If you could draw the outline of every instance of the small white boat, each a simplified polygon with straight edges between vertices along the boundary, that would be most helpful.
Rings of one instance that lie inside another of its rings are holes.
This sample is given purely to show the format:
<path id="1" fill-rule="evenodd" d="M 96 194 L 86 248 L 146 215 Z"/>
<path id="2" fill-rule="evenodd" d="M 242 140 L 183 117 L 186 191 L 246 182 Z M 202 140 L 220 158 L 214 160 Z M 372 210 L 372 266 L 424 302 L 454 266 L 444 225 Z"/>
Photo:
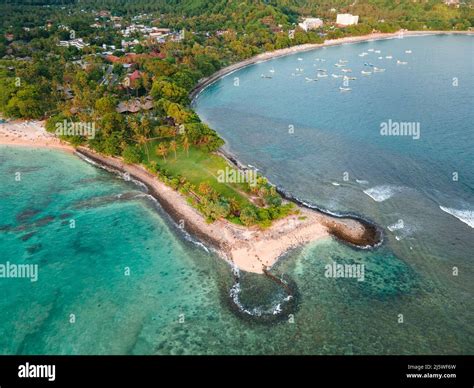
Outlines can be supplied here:
<path id="1" fill-rule="evenodd" d="M 370 75 L 373 73 L 369 71 L 361 71 L 361 74 L 366 75 Z"/>
<path id="2" fill-rule="evenodd" d="M 305 79 L 307 82 L 311 82 L 318 81 L 317 79 L 313 79 L 308 77 L 305 77 Z"/>
<path id="3" fill-rule="evenodd" d="M 360 54 L 359 53 L 359 57 L 363 57 L 369 54 L 365 52 L 364 52 Z"/>
<path id="4" fill-rule="evenodd" d="M 374 52 L 374 49 L 372 48 L 367 50 L 369 52 Z"/>
<path id="5" fill-rule="evenodd" d="M 374 53 L 380 54 L 382 52 L 379 50 L 375 50 Z"/>
<path id="6" fill-rule="evenodd" d="M 379 56 L 378 59 L 381 60 L 384 58 L 381 56 Z"/>
<path id="7" fill-rule="evenodd" d="M 392 59 L 394 57 L 390 55 L 391 56 L 387 56 L 384 58 L 388 59 Z"/>
<path id="8" fill-rule="evenodd" d="M 275 73 L 275 72 L 274 68 L 273 68 L 268 71 L 271 73 Z"/>
<path id="9" fill-rule="evenodd" d="M 406 65 L 408 62 L 397 60 L 397 64 L 400 65 Z"/>
<path id="10" fill-rule="evenodd" d="M 261 74 L 261 78 L 269 79 L 273 78 L 271 76 L 263 74 Z"/>
<path id="11" fill-rule="evenodd" d="M 339 89 L 341 92 L 345 92 L 350 91 L 353 89 L 346 87 L 339 87 Z"/>
<path id="12" fill-rule="evenodd" d="M 407 54 L 411 54 L 412 52 L 412 50 L 406 50 L 405 53 Z"/>
<path id="13" fill-rule="evenodd" d="M 384 72 L 385 70 L 384 68 L 380 68 L 374 67 L 373 71 L 375 72 L 373 73 L 378 72 Z"/>
<path id="14" fill-rule="evenodd" d="M 348 63 L 348 60 L 339 59 L 339 63 L 342 63 L 340 64 L 344 63 Z"/>
<path id="15" fill-rule="evenodd" d="M 295 70 L 299 72 L 303 72 L 305 70 L 302 68 L 296 68 Z"/>
<path id="16" fill-rule="evenodd" d="M 341 69 L 341 71 L 345 73 L 349 73 L 353 71 L 352 70 L 348 68 L 344 68 L 346 69 Z"/>
<path id="17" fill-rule="evenodd" d="M 357 78 L 356 77 L 352 77 L 344 76 L 344 80 L 356 80 Z"/>
<path id="18" fill-rule="evenodd" d="M 298 59 L 298 61 L 303 61 L 303 58 L 300 57 L 296 59 Z"/>
<path id="19" fill-rule="evenodd" d="M 329 77 L 327 76 L 329 75 L 325 74 L 318 73 L 317 76 L 318 78 L 322 78 Z"/>
<path id="20" fill-rule="evenodd" d="M 339 67 L 343 67 L 346 65 L 344 64 L 337 63 L 333 66 Z"/>
<path id="21" fill-rule="evenodd" d="M 334 78 L 342 78 L 343 76 L 344 75 L 332 74 L 330 75 Z"/>

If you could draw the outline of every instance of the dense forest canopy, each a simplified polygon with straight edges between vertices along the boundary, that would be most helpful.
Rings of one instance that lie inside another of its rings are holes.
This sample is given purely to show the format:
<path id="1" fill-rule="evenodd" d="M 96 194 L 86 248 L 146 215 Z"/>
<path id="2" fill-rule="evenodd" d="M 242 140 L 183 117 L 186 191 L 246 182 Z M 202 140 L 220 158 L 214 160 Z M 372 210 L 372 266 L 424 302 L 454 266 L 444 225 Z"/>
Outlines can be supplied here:
<path id="1" fill-rule="evenodd" d="M 172 15 L 179 17 L 197 17 L 207 21 L 208 25 L 212 29 L 214 18 L 235 28 L 243 26 L 236 23 L 251 23 L 257 21 L 266 16 L 273 16 L 276 23 L 295 23 L 299 16 L 312 15 L 328 19 L 334 19 L 335 15 L 331 10 L 335 9 L 340 13 L 348 12 L 360 15 L 361 20 L 382 20 L 401 23 L 410 21 L 415 22 L 429 22 L 446 19 L 458 19 L 469 22 L 473 26 L 472 0 L 462 1 L 463 5 L 456 9 L 444 7 L 442 0 L 319 0 L 189 0 L 35 0 L 15 1 L 11 0 L 1 0 L 3 19 L 3 28 L 9 28 L 8 23 L 14 22 L 13 26 L 19 22 L 23 24 L 40 19 L 48 14 L 53 18 L 60 15 L 54 9 L 64 7 L 70 12 L 76 13 L 80 10 L 86 11 L 106 9 L 118 16 L 131 16 L 144 13 L 156 13 Z"/>

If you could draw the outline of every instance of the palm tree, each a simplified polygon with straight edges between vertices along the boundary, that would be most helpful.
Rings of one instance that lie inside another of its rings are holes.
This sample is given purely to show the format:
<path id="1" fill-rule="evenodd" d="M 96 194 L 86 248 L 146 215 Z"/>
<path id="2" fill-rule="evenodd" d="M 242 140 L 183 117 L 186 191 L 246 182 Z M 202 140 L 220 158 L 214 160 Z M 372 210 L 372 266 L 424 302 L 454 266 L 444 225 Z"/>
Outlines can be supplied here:
<path id="1" fill-rule="evenodd" d="M 149 157 L 149 153 L 147 145 L 148 140 L 145 136 L 141 135 L 138 135 L 137 137 L 137 141 L 140 146 L 145 149 L 147 157 L 147 158 L 148 163 L 150 159 Z"/>
<path id="2" fill-rule="evenodd" d="M 189 140 L 187 136 L 185 136 L 183 140 L 183 148 L 186 152 L 187 156 L 189 156 L 189 151 L 190 145 Z"/>
<path id="3" fill-rule="evenodd" d="M 172 140 L 169 144 L 169 150 L 174 152 L 175 158 L 176 161 L 177 157 L 177 144 L 175 140 Z"/>
<path id="4" fill-rule="evenodd" d="M 134 118 L 131 121 L 129 125 L 133 132 L 133 136 L 136 142 L 143 148 L 144 148 L 147 156 L 148 163 L 150 159 L 149 154 L 148 144 L 150 131 L 150 123 L 148 119 L 142 119 L 141 122 Z"/>
<path id="5" fill-rule="evenodd" d="M 145 139 L 141 139 L 144 143 L 145 148 L 148 160 L 149 162 L 149 156 L 148 143 L 151 130 L 151 124 L 148 118 L 144 117 L 143 117 L 141 121 L 141 127 L 140 125 L 141 133 L 141 137 Z"/>
<path id="6" fill-rule="evenodd" d="M 133 133 L 133 140 L 140 145 L 143 150 L 143 148 L 146 141 L 146 140 L 142 135 L 139 121 L 135 118 L 134 118 L 129 121 L 129 126 L 131 129 Z"/>
<path id="7" fill-rule="evenodd" d="M 168 152 L 168 150 L 165 144 L 164 143 L 160 143 L 156 148 L 156 153 L 158 156 L 162 156 L 164 161 L 166 161 L 166 156 Z"/>

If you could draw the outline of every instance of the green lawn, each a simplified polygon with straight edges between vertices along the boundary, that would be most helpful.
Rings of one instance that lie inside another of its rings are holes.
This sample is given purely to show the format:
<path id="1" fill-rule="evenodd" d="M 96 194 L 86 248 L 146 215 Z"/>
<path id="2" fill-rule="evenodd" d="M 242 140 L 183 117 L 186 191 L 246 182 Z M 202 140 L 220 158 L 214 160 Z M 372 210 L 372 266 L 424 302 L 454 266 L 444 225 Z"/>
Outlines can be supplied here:
<path id="1" fill-rule="evenodd" d="M 198 187 L 201 182 L 206 182 L 215 190 L 226 198 L 234 198 L 242 207 L 251 204 L 245 194 L 245 185 L 236 183 L 221 183 L 217 181 L 218 171 L 230 167 L 225 159 L 219 156 L 198 148 L 191 146 L 189 150 L 189 157 L 186 153 L 178 143 L 177 158 L 175 159 L 174 152 L 169 151 L 165 161 L 162 156 L 157 156 L 155 152 L 156 146 L 163 141 L 153 140 L 148 143 L 148 147 L 150 156 L 150 160 L 155 160 L 161 169 L 165 169 L 174 176 L 179 175 L 183 176 L 191 183 Z"/>

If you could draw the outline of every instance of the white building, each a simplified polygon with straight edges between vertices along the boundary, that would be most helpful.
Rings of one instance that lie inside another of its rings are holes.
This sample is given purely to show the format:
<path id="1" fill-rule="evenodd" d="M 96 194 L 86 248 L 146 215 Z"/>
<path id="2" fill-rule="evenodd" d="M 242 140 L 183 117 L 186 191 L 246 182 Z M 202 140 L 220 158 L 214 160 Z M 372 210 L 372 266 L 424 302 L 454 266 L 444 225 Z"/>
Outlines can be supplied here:
<path id="1" fill-rule="evenodd" d="M 171 30 L 167 28 L 150 27 L 142 24 L 132 24 L 121 31 L 123 36 L 128 37 L 135 32 L 147 35 L 150 34 L 155 34 L 154 38 L 160 35 L 168 34 Z"/>
<path id="2" fill-rule="evenodd" d="M 85 43 L 84 42 L 82 38 L 77 38 L 79 39 L 75 39 L 67 41 L 61 41 L 59 42 L 59 46 L 64 47 L 75 47 L 79 49 L 83 49 L 86 45 L 87 46 L 89 45 Z"/>
<path id="3" fill-rule="evenodd" d="M 358 15 L 346 14 L 337 14 L 336 24 L 343 26 L 356 25 L 358 24 L 358 20 L 359 16 Z"/>
<path id="4" fill-rule="evenodd" d="M 303 29 L 304 31 L 313 30 L 319 28 L 323 26 L 323 22 L 321 19 L 317 18 L 305 18 L 303 22 L 299 23 L 299 27 Z"/>

